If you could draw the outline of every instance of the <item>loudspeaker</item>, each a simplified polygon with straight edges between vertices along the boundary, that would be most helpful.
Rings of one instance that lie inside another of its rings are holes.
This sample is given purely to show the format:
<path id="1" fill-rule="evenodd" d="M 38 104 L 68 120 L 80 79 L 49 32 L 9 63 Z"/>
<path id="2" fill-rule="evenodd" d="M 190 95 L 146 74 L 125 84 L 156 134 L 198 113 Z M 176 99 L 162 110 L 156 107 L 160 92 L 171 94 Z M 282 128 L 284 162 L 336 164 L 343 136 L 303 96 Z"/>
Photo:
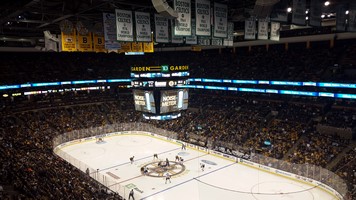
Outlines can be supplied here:
<path id="1" fill-rule="evenodd" d="M 157 12 L 162 15 L 167 17 L 171 17 L 176 18 L 178 17 L 178 13 L 170 7 L 166 1 L 164 0 L 152 0 L 152 3 Z"/>

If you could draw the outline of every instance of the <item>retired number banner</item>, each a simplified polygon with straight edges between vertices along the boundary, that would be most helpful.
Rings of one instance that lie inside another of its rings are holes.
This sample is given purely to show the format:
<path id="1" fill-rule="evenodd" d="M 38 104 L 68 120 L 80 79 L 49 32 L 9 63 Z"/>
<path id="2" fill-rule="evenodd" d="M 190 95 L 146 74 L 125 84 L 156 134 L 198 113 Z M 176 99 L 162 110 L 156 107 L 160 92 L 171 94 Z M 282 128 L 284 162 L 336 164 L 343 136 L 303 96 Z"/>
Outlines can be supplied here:
<path id="1" fill-rule="evenodd" d="M 155 42 L 162 43 L 169 43 L 168 22 L 168 18 L 165 17 L 161 15 L 155 14 Z"/>
<path id="2" fill-rule="evenodd" d="M 109 13 L 103 13 L 103 22 L 104 34 L 105 44 L 105 48 L 109 50 L 116 50 L 121 48 L 121 46 L 119 42 L 117 42 L 116 37 L 116 32 L 117 34 L 116 27 L 116 18 L 115 14 Z"/>
<path id="3" fill-rule="evenodd" d="M 71 33 L 67 34 L 63 32 L 61 32 L 62 51 L 77 51 L 77 43 L 76 32 L 74 28 Z"/>
<path id="4" fill-rule="evenodd" d="M 139 12 L 135 12 L 136 30 L 136 41 L 147 42 L 151 42 L 152 38 L 151 37 L 151 28 L 150 19 L 150 15 L 149 13 Z"/>
<path id="5" fill-rule="evenodd" d="M 93 33 L 89 32 L 85 35 L 82 35 L 78 33 L 78 51 L 85 52 L 91 52 L 93 51 L 92 34 Z"/>
<path id="6" fill-rule="evenodd" d="M 133 24 L 132 11 L 128 11 L 119 9 L 116 9 L 116 18 L 117 36 L 117 40 L 120 41 L 133 41 Z"/>
<path id="7" fill-rule="evenodd" d="M 211 22 L 210 1 L 206 0 L 197 0 L 195 1 L 196 21 L 196 35 L 201 36 L 211 36 Z"/>
<path id="8" fill-rule="evenodd" d="M 215 37 L 226 38 L 227 36 L 227 5 L 216 3 L 214 3 L 214 23 L 213 36 Z"/>
<path id="9" fill-rule="evenodd" d="M 232 47 L 233 46 L 234 30 L 234 24 L 233 22 L 229 22 L 228 25 L 228 36 L 227 38 L 223 40 L 223 44 L 224 46 L 228 46 Z"/>
<path id="10" fill-rule="evenodd" d="M 190 36 L 191 34 L 191 0 L 174 0 L 174 8 L 178 13 L 178 17 L 175 21 L 174 26 L 174 35 L 185 36 Z"/>

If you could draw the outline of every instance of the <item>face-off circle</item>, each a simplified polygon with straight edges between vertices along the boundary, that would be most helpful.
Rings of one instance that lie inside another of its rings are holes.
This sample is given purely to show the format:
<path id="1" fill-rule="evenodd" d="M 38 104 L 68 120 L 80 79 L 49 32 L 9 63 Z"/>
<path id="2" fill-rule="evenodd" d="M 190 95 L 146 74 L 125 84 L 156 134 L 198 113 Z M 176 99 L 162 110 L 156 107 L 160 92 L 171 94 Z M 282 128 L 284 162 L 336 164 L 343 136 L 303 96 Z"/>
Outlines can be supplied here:
<path id="1" fill-rule="evenodd" d="M 178 162 L 173 161 L 169 161 L 167 165 L 167 162 L 165 161 L 156 161 L 147 164 L 141 167 L 141 173 L 145 174 L 146 176 L 153 177 L 165 177 L 166 173 L 169 173 L 171 177 L 172 176 L 175 176 L 184 172 L 186 168 L 185 167 L 184 165 Z M 146 172 L 144 171 L 147 170 Z"/>

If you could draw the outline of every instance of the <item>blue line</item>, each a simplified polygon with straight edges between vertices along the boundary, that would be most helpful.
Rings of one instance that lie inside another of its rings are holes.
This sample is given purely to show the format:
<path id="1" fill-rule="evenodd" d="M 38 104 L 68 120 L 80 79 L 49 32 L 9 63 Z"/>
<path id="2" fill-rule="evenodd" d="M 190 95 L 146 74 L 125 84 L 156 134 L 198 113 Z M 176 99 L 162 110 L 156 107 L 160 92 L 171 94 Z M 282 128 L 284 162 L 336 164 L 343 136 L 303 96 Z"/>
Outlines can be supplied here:
<path id="1" fill-rule="evenodd" d="M 124 165 L 129 163 L 131 162 L 127 162 L 117 165 L 106 168 L 99 170 L 99 172 L 107 170 L 113 168 Z M 163 152 L 159 153 L 158 155 L 159 155 L 173 151 L 180 149 L 181 148 L 177 148 Z M 136 160 L 134 161 L 137 161 L 149 158 L 149 157 L 153 157 L 151 156 L 146 156 L 148 157 L 144 157 Z"/>
<path id="2" fill-rule="evenodd" d="M 173 188 L 186 183 L 196 179 L 207 175 L 217 171 L 228 167 L 237 163 L 233 163 L 228 165 L 227 165 L 223 167 L 219 168 L 207 173 L 193 178 L 185 181 L 178 184 L 165 189 L 158 192 L 152 194 L 143 198 L 140 199 L 143 200 L 147 198 L 158 194 Z"/>

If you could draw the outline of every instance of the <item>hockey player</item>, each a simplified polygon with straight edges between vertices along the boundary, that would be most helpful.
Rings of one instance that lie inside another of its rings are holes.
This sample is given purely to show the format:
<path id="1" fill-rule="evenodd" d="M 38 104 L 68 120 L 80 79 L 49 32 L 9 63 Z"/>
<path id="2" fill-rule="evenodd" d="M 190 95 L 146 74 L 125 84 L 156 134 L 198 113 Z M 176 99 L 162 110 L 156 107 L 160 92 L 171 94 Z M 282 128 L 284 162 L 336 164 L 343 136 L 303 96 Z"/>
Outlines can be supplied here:
<path id="1" fill-rule="evenodd" d="M 135 200 L 134 196 L 134 192 L 133 189 L 132 189 L 129 194 L 129 196 L 128 200 L 130 200 L 132 198 L 134 200 Z"/>
<path id="2" fill-rule="evenodd" d="M 186 150 L 186 146 L 183 142 L 182 145 L 181 150 Z"/>
<path id="3" fill-rule="evenodd" d="M 204 172 L 205 164 L 201 163 L 200 165 L 202 172 L 203 170 Z"/>
<path id="4" fill-rule="evenodd" d="M 134 160 L 134 156 L 130 157 L 130 163 L 133 164 Z"/>
<path id="5" fill-rule="evenodd" d="M 170 178 L 171 179 L 170 173 L 169 175 L 168 171 L 165 176 L 166 177 L 165 180 L 165 184 L 166 184 L 168 180 L 170 184 L 171 182 Z"/>
<path id="6" fill-rule="evenodd" d="M 153 159 L 158 159 L 158 155 L 156 153 L 153 155 Z"/>
<path id="7" fill-rule="evenodd" d="M 180 159 L 178 155 L 177 155 L 176 154 L 175 161 L 178 161 L 179 163 Z"/>
<path id="8" fill-rule="evenodd" d="M 170 166 L 168 158 L 166 158 L 166 167 L 169 167 Z"/>

